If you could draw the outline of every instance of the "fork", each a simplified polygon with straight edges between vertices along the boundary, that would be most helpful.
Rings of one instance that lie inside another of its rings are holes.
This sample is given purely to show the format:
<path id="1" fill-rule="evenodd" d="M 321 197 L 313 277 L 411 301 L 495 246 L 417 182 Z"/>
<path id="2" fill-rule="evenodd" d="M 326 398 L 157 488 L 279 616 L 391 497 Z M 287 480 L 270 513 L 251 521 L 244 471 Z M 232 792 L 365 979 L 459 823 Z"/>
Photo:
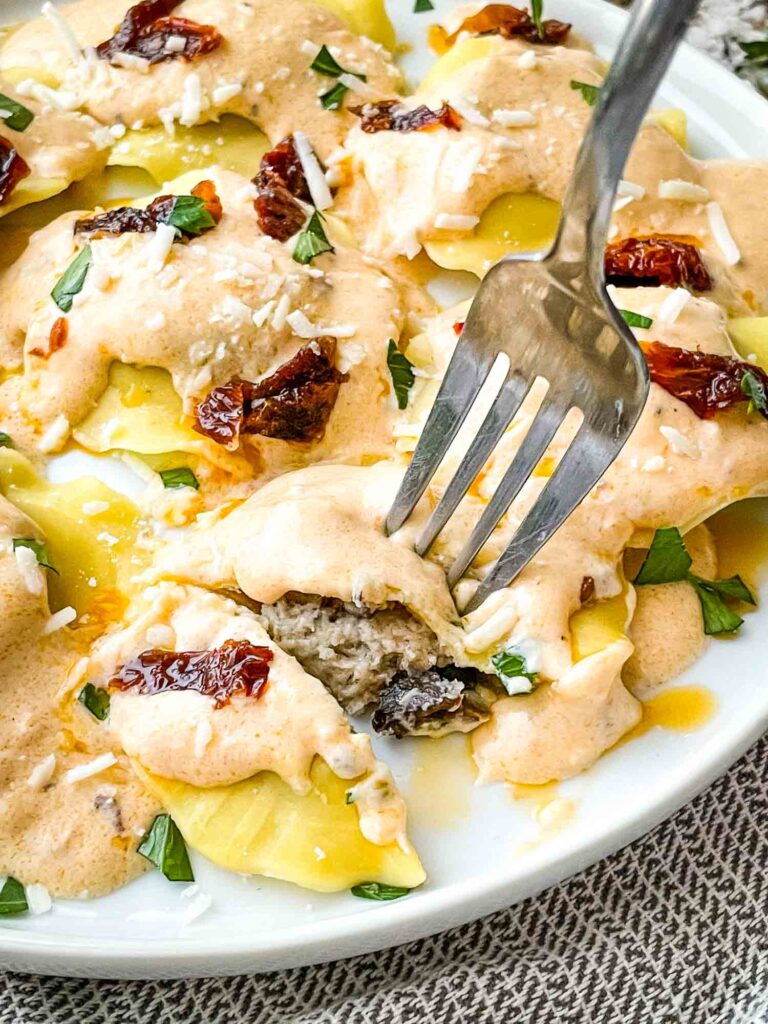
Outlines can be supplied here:
<path id="1" fill-rule="evenodd" d="M 512 421 L 537 377 L 547 380 L 547 392 L 515 456 L 447 575 L 451 588 L 461 578 L 521 490 L 572 408 L 581 412 L 579 428 L 555 470 L 508 545 L 481 582 L 463 613 L 477 609 L 491 593 L 510 584 L 601 478 L 620 451 L 641 414 L 649 392 L 649 374 L 639 346 L 605 291 L 604 252 L 618 183 L 636 133 L 687 24 L 701 0 L 636 0 L 633 14 L 597 100 L 594 113 L 579 150 L 564 202 L 556 240 L 549 251 L 509 255 L 492 267 L 477 291 L 441 386 L 384 526 L 388 535 L 399 529 L 412 513 L 471 408 L 500 352 L 509 356 L 510 368 L 487 414 L 414 547 L 421 556 L 427 553 Z"/>

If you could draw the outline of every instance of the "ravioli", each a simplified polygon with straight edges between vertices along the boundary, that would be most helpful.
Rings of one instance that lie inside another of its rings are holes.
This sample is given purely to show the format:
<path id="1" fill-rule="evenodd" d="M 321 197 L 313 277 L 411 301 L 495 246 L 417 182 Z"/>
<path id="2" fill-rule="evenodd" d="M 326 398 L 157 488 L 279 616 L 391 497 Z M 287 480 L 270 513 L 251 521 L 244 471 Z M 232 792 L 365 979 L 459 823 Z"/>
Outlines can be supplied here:
<path id="1" fill-rule="evenodd" d="M 36 95 L 36 89 L 22 91 L 0 75 L 0 137 L 10 144 L 27 166 L 26 175 L 4 196 L 0 188 L 0 218 L 28 204 L 41 202 L 64 191 L 70 184 L 103 167 L 112 138 L 93 119 L 71 111 L 53 107 L 45 102 L 45 97 Z M 3 100 L 24 109 L 26 116 L 16 123 L 21 124 L 31 115 L 29 123 L 18 131 L 11 126 L 11 118 L 2 116 Z"/>
<path id="2" fill-rule="evenodd" d="M 397 89 L 400 76 L 379 45 L 355 33 L 362 24 L 377 36 L 392 39 L 381 5 L 373 2 L 359 9 L 340 0 L 318 6 L 298 0 L 281 2 L 276 26 L 276 5 L 268 0 L 256 0 L 246 5 L 233 0 L 182 0 L 173 15 L 216 28 L 225 41 L 219 47 L 192 60 L 166 60 L 148 67 L 117 66 L 104 60 L 74 59 L 68 44 L 47 19 L 40 17 L 18 28 L 0 48 L 0 70 L 18 80 L 21 76 L 55 81 L 61 91 L 74 95 L 81 108 L 105 125 L 122 124 L 132 128 L 179 123 L 184 127 L 215 120 L 223 114 L 235 114 L 254 122 L 274 144 L 290 131 L 304 130 L 323 158 L 334 149 L 351 121 L 351 114 L 322 107 L 317 96 L 328 87 L 328 79 L 311 71 L 309 67 L 323 43 L 343 54 L 351 71 L 363 76 L 376 92 L 389 93 Z M 62 15 L 81 48 L 94 47 L 110 38 L 128 8 L 125 0 L 77 0 L 62 7 Z M 346 27 L 341 11 L 354 22 L 352 29 Z"/>

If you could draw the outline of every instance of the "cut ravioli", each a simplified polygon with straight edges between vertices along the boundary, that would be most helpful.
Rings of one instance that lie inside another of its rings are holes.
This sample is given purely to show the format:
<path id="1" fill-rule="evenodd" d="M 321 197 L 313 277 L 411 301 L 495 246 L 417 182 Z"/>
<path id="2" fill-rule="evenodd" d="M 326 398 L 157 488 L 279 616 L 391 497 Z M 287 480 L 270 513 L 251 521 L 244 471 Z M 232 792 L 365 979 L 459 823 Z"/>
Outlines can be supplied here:
<path id="1" fill-rule="evenodd" d="M 108 165 L 141 168 L 149 173 L 159 186 L 189 171 L 198 170 L 215 165 L 251 178 L 256 174 L 262 156 L 270 147 L 268 138 L 251 123 L 235 115 L 224 115 L 219 122 L 189 127 L 176 126 L 173 136 L 160 126 L 129 131 L 116 145 L 109 156 Z"/>
<path id="2" fill-rule="evenodd" d="M 101 619 L 114 618 L 124 605 L 129 578 L 140 571 L 147 561 L 137 544 L 140 530 L 139 510 L 132 502 L 93 477 L 84 477 L 70 482 L 53 484 L 38 476 L 26 458 L 10 449 L 0 451 L 0 486 L 6 498 L 33 520 L 45 536 L 48 553 L 56 572 L 48 572 L 48 592 L 52 611 L 69 606 L 74 607 L 79 616 L 88 615 Z"/>
<path id="3" fill-rule="evenodd" d="M 479 36 L 466 39 L 456 44 L 436 61 L 420 84 L 418 91 L 426 93 L 432 91 L 468 64 L 485 58 L 489 55 L 496 44 L 496 38 L 489 36 Z"/>
<path id="4" fill-rule="evenodd" d="M 318 891 L 339 891 L 368 880 L 412 889 L 425 881 L 425 872 L 415 851 L 406 852 L 396 843 L 379 846 L 363 838 L 355 805 L 346 804 L 346 794 L 352 783 L 338 778 L 319 757 L 315 759 L 310 773 L 312 788 L 305 796 L 297 793 L 276 775 L 268 771 L 233 785 L 205 789 L 151 774 L 137 766 L 140 777 L 173 818 L 189 845 L 214 863 L 233 871 L 279 879 Z"/>
<path id="5" fill-rule="evenodd" d="M 570 620 L 571 643 L 573 662 L 578 662 L 605 649 L 611 644 L 625 637 L 630 614 L 626 592 L 612 598 L 596 602 L 575 612 Z"/>
<path id="6" fill-rule="evenodd" d="M 651 112 L 650 117 L 654 122 L 667 131 L 683 150 L 688 151 L 688 141 L 687 118 L 685 111 L 677 108 L 668 109 Z"/>
<path id="7" fill-rule="evenodd" d="M 466 237 L 447 240 L 427 240 L 424 244 L 426 252 L 433 261 L 445 269 L 469 271 L 481 277 L 500 259 L 509 254 L 530 251 L 540 251 L 548 249 L 554 240 L 560 216 L 560 203 L 535 193 L 503 195 L 494 200 L 485 211 L 473 232 Z"/>

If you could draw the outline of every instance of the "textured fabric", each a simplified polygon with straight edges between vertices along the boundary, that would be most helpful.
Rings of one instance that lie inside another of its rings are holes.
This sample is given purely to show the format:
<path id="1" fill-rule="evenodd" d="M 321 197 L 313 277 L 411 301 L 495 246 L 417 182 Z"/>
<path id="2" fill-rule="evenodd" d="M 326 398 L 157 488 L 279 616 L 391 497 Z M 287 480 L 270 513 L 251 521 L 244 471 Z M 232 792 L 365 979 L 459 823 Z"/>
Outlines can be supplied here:
<path id="1" fill-rule="evenodd" d="M 619 1024 L 768 1024 L 768 737 L 708 791 L 641 840 L 576 877 L 506 911 L 424 941 L 347 961 L 253 977 L 171 982 L 95 982 L 16 975 L 0 976 L 0 1024 L 321 1024 Z M 748 0 L 707 0 L 696 39 L 721 58 L 735 55 L 734 38 L 746 38 L 765 30 L 766 5 Z"/>

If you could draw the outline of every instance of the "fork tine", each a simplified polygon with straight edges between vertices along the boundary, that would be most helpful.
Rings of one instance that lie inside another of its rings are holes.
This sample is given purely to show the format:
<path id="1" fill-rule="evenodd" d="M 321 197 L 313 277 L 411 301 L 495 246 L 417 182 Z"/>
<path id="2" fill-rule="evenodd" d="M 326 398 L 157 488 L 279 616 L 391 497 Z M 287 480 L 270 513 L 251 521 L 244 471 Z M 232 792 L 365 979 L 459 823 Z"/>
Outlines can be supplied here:
<path id="1" fill-rule="evenodd" d="M 455 560 L 448 573 L 448 582 L 451 587 L 459 580 L 490 536 L 499 521 L 517 496 L 541 458 L 563 420 L 567 410 L 559 399 L 548 392 L 523 441 L 494 494 L 474 528 L 470 537 Z"/>
<path id="2" fill-rule="evenodd" d="M 561 459 L 558 466 L 537 500 L 523 520 L 508 546 L 480 585 L 463 612 L 467 614 L 480 606 L 490 593 L 509 584 L 528 563 L 590 491 L 623 445 L 625 437 L 610 439 L 602 438 L 585 420 Z"/>
<path id="3" fill-rule="evenodd" d="M 497 354 L 486 350 L 476 352 L 460 338 L 410 463 L 385 521 L 385 532 L 390 535 L 399 529 L 408 518 L 424 492 L 481 389 Z"/>
<path id="4" fill-rule="evenodd" d="M 426 554 L 464 496 L 514 417 L 531 386 L 518 376 L 511 375 L 504 383 L 486 416 L 479 430 L 455 472 L 415 546 L 416 552 L 422 556 Z"/>

